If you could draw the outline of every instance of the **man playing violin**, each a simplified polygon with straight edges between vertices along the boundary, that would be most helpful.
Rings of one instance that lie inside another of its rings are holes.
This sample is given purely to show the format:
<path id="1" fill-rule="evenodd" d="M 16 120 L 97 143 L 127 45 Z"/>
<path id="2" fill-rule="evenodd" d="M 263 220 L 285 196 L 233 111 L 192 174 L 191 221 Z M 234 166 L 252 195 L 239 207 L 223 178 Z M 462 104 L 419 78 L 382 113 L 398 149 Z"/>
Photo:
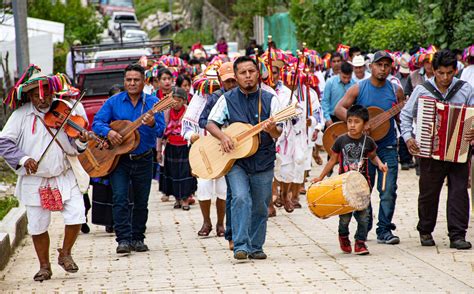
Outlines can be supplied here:
<path id="1" fill-rule="evenodd" d="M 139 252 L 149 251 L 148 247 L 144 242 L 146 226 L 148 215 L 148 200 L 150 192 L 153 172 L 153 151 L 156 147 L 157 138 L 161 137 L 165 126 L 163 113 L 152 115 L 146 114 L 142 121 L 142 125 L 138 129 L 140 136 L 140 141 L 137 147 L 131 153 L 123 155 L 110 175 L 110 181 L 113 192 L 113 211 L 114 227 L 118 244 L 116 252 L 120 254 L 129 253 L 133 250 Z M 110 128 L 109 123 L 118 120 L 125 120 L 134 121 L 150 109 L 158 102 L 158 98 L 144 93 L 145 77 L 143 67 L 137 64 L 131 64 L 125 70 L 124 86 L 125 90 L 109 98 L 95 116 L 92 129 L 96 134 L 108 138 L 113 147 L 121 145 L 124 138 L 116 131 Z M 129 186 L 131 182 L 134 194 L 133 200 L 134 204 L 132 213 L 129 207 Z"/>
<path id="2" fill-rule="evenodd" d="M 87 148 L 88 133 L 84 132 L 80 134 L 78 139 L 70 139 L 62 129 L 56 137 L 56 142 L 52 142 L 53 136 L 57 131 L 48 129 L 44 120 L 45 114 L 49 111 L 52 101 L 53 87 L 51 81 L 53 77 L 47 77 L 41 74 L 39 68 L 32 66 L 28 71 L 31 75 L 11 90 L 5 102 L 17 100 L 21 106 L 14 111 L 0 134 L 0 154 L 18 176 L 15 194 L 26 208 L 28 223 L 28 232 L 32 237 L 38 260 L 40 264 L 40 269 L 34 277 L 34 281 L 42 281 L 50 279 L 52 275 L 49 253 L 50 238 L 48 232 L 51 216 L 51 212 L 40 195 L 42 187 L 49 186 L 58 189 L 61 195 L 63 208 L 61 212 L 63 216 L 65 225 L 63 246 L 59 250 L 58 263 L 67 272 L 74 273 L 78 271 L 78 267 L 71 256 L 71 252 L 82 224 L 85 220 L 83 196 L 79 189 L 75 176 L 65 155 L 76 155 Z M 51 143 L 50 149 L 46 152 L 47 146 Z"/>

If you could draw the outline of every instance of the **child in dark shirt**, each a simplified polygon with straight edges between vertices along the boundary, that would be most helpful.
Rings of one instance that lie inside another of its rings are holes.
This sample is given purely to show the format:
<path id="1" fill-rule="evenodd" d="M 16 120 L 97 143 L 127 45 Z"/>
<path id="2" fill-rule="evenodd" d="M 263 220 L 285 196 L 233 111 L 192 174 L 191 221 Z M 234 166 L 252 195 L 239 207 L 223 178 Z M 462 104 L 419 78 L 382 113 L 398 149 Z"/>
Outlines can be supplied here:
<path id="1" fill-rule="evenodd" d="M 322 181 L 327 174 L 332 170 L 335 165 L 339 162 L 339 174 L 354 170 L 360 172 L 369 182 L 368 169 L 368 159 L 382 171 L 386 173 L 388 169 L 387 165 L 382 163 L 380 159 L 376 154 L 376 150 L 377 146 L 373 139 L 363 133 L 366 125 L 369 119 L 369 114 L 367 109 L 360 105 L 353 105 L 347 112 L 347 123 L 348 133 L 340 136 L 336 140 L 332 148 L 332 154 L 330 159 L 324 168 L 319 177 L 313 179 L 314 183 Z M 353 214 L 358 224 L 355 239 L 354 253 L 360 255 L 370 254 L 365 243 L 368 232 L 368 209 L 360 211 L 356 211 L 339 216 L 339 239 L 341 250 L 345 253 L 352 253 L 351 243 L 349 239 L 349 224 Z"/>

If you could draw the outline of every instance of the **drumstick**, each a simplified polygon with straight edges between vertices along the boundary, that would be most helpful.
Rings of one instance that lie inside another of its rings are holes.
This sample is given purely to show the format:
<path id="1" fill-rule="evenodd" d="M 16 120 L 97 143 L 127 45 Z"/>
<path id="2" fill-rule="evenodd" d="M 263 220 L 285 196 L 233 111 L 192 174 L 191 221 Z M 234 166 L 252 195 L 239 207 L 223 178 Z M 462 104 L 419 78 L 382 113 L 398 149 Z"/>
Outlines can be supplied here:
<path id="1" fill-rule="evenodd" d="M 384 172 L 383 175 L 382 187 L 382 191 L 385 191 L 386 184 L 386 180 L 387 174 L 389 172 Z"/>

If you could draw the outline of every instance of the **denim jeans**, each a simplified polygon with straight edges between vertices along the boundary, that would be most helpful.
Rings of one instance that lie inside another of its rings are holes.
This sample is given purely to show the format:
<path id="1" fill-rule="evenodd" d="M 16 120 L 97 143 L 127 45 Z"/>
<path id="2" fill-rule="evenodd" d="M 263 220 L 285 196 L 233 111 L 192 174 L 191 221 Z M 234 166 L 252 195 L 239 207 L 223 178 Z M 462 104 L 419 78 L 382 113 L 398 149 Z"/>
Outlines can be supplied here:
<path id="1" fill-rule="evenodd" d="M 234 252 L 241 251 L 252 253 L 263 251 L 263 245 L 265 241 L 268 215 L 268 206 L 270 202 L 272 194 L 273 169 L 266 171 L 253 174 L 249 174 L 240 166 L 235 164 L 227 176 L 232 193 L 231 208 L 231 216 L 232 238 L 234 242 Z"/>
<path id="2" fill-rule="evenodd" d="M 231 217 L 231 207 L 232 195 L 230 185 L 226 175 L 225 178 L 227 187 L 226 200 L 226 222 L 225 227 L 226 225 L 225 232 L 225 239 L 229 241 L 232 240 L 232 236 Z"/>
<path id="3" fill-rule="evenodd" d="M 386 184 L 385 191 L 382 191 L 383 172 L 381 171 L 369 161 L 369 175 L 371 184 L 373 189 L 375 182 L 375 175 L 377 170 L 377 189 L 379 192 L 380 201 L 376 233 L 379 238 L 388 232 L 395 229 L 395 225 L 391 222 L 394 214 L 396 200 L 397 196 L 396 192 L 397 188 L 398 168 L 398 155 L 396 146 L 387 146 L 377 150 L 377 154 L 382 162 L 388 164 L 388 173 L 386 179 Z M 368 230 L 371 231 L 373 220 L 372 207 L 369 205 L 369 219 Z"/>
<path id="4" fill-rule="evenodd" d="M 110 176 L 110 181 L 113 192 L 113 211 L 114 227 L 116 234 L 116 241 L 119 242 L 123 241 L 142 240 L 145 238 L 146 224 L 148 217 L 148 202 L 150 191 L 153 172 L 152 153 L 142 159 L 132 160 L 126 155 L 122 156 L 117 166 Z M 130 182 L 132 186 L 134 194 L 134 205 L 132 210 L 129 206 L 129 186 Z"/>
<path id="5" fill-rule="evenodd" d="M 357 229 L 354 237 L 355 240 L 366 241 L 368 233 L 368 209 L 365 209 L 361 211 L 355 211 L 350 213 L 339 215 L 339 226 L 338 231 L 340 236 L 349 236 L 349 224 L 353 215 L 357 222 Z"/>

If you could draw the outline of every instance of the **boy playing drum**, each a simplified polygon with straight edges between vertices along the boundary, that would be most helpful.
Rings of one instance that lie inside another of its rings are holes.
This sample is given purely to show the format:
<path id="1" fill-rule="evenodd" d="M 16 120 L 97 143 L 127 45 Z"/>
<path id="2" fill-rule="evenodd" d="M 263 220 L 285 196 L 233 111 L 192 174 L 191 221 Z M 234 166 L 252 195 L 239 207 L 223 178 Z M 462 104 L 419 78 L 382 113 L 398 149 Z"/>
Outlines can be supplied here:
<path id="1" fill-rule="evenodd" d="M 338 137 L 333 146 L 331 157 L 324 168 L 319 177 L 313 179 L 312 183 L 321 182 L 339 161 L 339 174 L 354 170 L 360 172 L 369 182 L 367 158 L 375 165 L 381 170 L 386 173 L 388 169 L 387 165 L 382 163 L 380 159 L 375 153 L 377 146 L 373 139 L 363 133 L 369 118 L 369 114 L 367 109 L 360 105 L 353 105 L 347 112 L 347 125 L 348 133 Z M 370 254 L 365 243 L 368 232 L 368 210 L 365 209 L 360 211 L 356 211 L 345 214 L 339 216 L 339 240 L 341 250 L 345 253 L 352 253 L 351 243 L 349 239 L 349 224 L 353 214 L 358 223 L 355 238 L 354 253 L 360 255 Z"/>

